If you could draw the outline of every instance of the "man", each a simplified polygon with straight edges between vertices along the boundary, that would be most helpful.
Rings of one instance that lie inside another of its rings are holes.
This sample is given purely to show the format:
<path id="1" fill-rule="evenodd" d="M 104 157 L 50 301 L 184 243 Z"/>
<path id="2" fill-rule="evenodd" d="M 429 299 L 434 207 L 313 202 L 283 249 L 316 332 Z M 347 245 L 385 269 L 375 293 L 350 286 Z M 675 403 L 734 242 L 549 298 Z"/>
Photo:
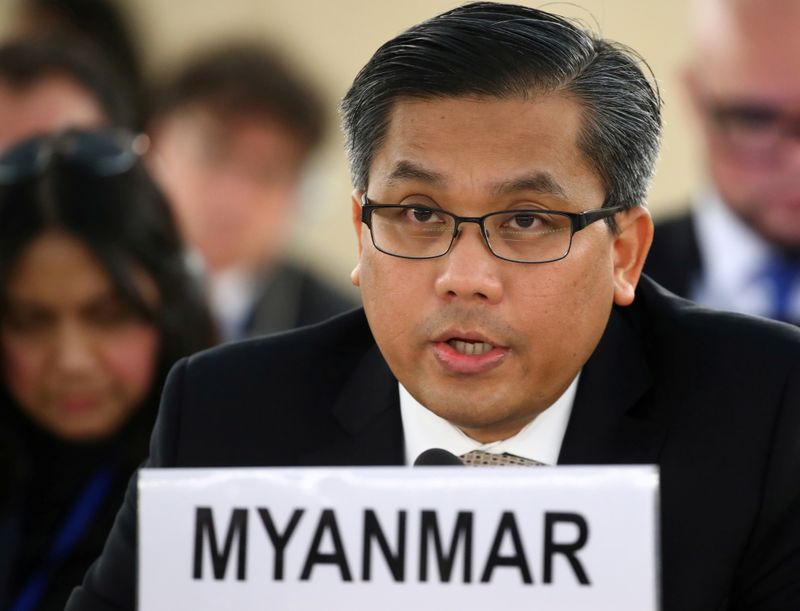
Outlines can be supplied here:
<path id="1" fill-rule="evenodd" d="M 710 181 L 708 191 L 696 200 L 691 211 L 660 224 L 645 271 L 671 290 L 711 306 L 800 323 L 800 37 L 800 4 L 794 0 L 699 0 L 695 2 L 693 37 L 694 58 L 686 78 L 691 102 L 700 126 Z"/>
<path id="2" fill-rule="evenodd" d="M 317 322 L 356 305 L 353 300 L 285 258 L 283 250 L 296 204 L 304 166 L 323 135 L 324 115 L 316 93 L 271 52 L 254 45 L 237 44 L 208 51 L 186 67 L 161 91 L 150 131 L 153 142 L 152 168 L 170 199 L 187 243 L 198 252 L 207 272 L 210 302 L 222 335 L 227 340 L 282 330 Z"/>
<path id="3" fill-rule="evenodd" d="M 408 465 L 421 450 L 437 446 L 459 455 L 480 451 L 547 464 L 659 464 L 661 472 L 663 595 L 665 611 L 797 609 L 800 598 L 800 333 L 788 326 L 704 310 L 671 295 L 640 274 L 653 229 L 642 203 L 656 156 L 660 129 L 660 103 L 633 56 L 551 14 L 519 6 L 479 3 L 460 7 L 408 30 L 379 49 L 357 77 L 341 106 L 355 189 L 351 208 L 361 254 L 352 279 L 361 289 L 365 308 L 315 327 L 205 353 L 178 364 L 168 382 L 152 444 L 149 466 L 322 465 Z M 103 553 L 67 609 L 128 609 L 133 605 L 136 499 L 133 489 Z"/>
<path id="4" fill-rule="evenodd" d="M 129 3 L 121 3 L 115 0 L 19 0 L 11 13 L 13 22 L 9 29 L 15 37 L 24 39 L 55 35 L 64 35 L 80 41 L 95 57 L 99 57 L 114 70 L 117 80 L 124 88 L 132 109 L 132 128 L 138 130 L 142 128 L 147 108 L 145 75 L 140 49 L 140 37 L 131 19 Z"/>
<path id="5" fill-rule="evenodd" d="M 12 144 L 33 136 L 70 127 L 94 127 L 108 125 L 131 128 L 134 115 L 128 95 L 113 69 L 77 39 L 56 34 L 11 42 L 0 47 L 0 151 L 7 149 Z"/>

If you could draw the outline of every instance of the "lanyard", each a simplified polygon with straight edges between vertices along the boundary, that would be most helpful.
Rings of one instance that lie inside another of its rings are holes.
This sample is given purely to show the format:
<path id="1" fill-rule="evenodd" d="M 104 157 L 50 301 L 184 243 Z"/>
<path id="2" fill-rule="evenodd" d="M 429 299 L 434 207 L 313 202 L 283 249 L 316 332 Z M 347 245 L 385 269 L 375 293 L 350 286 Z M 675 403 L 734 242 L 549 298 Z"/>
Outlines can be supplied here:
<path id="1" fill-rule="evenodd" d="M 107 497 L 114 479 L 114 466 L 106 465 L 95 472 L 83 489 L 71 508 L 38 568 L 32 573 L 11 603 L 7 611 L 32 611 L 39 602 L 46 590 L 51 576 L 74 549 L 97 513 L 102 503 Z"/>

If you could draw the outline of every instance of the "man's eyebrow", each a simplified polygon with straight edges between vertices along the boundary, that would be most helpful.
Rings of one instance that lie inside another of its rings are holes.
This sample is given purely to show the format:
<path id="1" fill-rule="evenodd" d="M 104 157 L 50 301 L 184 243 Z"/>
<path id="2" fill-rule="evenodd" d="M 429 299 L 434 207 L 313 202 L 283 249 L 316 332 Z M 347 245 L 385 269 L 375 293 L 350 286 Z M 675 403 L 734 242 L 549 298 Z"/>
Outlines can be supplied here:
<path id="1" fill-rule="evenodd" d="M 445 181 L 443 175 L 423 167 L 411 161 L 405 160 L 400 160 L 394 167 L 388 177 L 388 182 L 392 183 L 407 179 L 417 180 L 435 185 L 442 185 Z"/>
<path id="2" fill-rule="evenodd" d="M 528 175 L 502 182 L 496 185 L 493 190 L 496 195 L 501 195 L 524 191 L 534 191 L 539 193 L 561 197 L 565 197 L 565 191 L 557 181 L 547 172 L 535 172 Z"/>

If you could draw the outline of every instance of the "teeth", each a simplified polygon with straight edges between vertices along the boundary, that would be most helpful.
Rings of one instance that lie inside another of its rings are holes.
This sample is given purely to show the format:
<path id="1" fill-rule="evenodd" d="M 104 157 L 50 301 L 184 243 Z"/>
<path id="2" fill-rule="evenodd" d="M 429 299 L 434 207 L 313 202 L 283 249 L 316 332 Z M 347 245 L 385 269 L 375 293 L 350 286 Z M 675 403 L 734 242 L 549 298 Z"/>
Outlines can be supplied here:
<path id="1" fill-rule="evenodd" d="M 458 352 L 465 355 L 481 355 L 491 350 L 493 345 L 483 342 L 473 342 L 458 340 L 450 340 L 448 343 Z"/>

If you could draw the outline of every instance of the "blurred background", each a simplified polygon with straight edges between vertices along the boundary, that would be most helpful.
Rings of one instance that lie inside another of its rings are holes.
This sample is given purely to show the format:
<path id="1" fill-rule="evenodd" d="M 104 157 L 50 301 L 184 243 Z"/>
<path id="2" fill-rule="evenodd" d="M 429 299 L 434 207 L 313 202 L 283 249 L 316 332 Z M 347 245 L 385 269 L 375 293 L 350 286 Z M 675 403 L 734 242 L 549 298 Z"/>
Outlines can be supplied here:
<path id="1" fill-rule="evenodd" d="M 317 270 L 336 286 L 349 291 L 349 273 L 356 259 L 349 213 L 350 185 L 335 108 L 358 70 L 381 43 L 413 24 L 460 4 L 449 0 L 407 0 L 401 3 L 360 0 L 305 0 L 297 3 L 284 0 L 120 0 L 116 3 L 129 19 L 141 58 L 146 79 L 156 81 L 201 51 L 220 42 L 238 39 L 265 41 L 284 53 L 299 73 L 316 83 L 324 97 L 328 121 L 324 143 L 311 160 L 303 184 L 299 214 L 305 230 L 287 241 L 293 256 Z M 658 217 L 682 205 L 701 180 L 702 169 L 680 81 L 680 71 L 688 53 L 690 0 L 631 2 L 627 0 L 582 0 L 578 3 L 521 2 L 581 20 L 602 35 L 631 46 L 643 56 L 654 71 L 665 102 L 665 133 L 661 157 L 648 204 Z M 19 29 L 18 0 L 1 0 L 0 5 L 0 35 L 7 40 Z"/>

